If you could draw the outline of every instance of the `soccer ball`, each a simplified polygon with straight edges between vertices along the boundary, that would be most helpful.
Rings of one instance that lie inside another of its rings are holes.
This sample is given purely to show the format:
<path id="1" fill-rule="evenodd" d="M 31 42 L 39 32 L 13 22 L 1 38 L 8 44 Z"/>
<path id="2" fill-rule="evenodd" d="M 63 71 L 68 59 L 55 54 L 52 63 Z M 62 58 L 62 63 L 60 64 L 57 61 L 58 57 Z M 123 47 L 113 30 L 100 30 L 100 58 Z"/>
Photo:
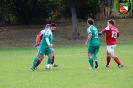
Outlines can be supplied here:
<path id="1" fill-rule="evenodd" d="M 50 64 L 47 64 L 45 67 L 46 70 L 51 70 L 51 68 L 52 68 Z"/>

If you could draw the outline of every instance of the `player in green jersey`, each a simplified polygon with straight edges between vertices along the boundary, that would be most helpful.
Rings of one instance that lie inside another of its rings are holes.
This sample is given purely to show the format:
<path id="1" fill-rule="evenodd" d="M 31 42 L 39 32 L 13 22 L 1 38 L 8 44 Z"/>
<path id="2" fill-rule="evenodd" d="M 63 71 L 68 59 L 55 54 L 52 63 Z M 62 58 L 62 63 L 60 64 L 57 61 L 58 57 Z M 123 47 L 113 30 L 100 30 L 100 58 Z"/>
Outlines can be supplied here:
<path id="1" fill-rule="evenodd" d="M 52 51 L 51 47 L 52 49 L 54 45 L 52 43 L 53 39 L 53 35 L 52 32 L 56 30 L 56 24 L 53 23 L 49 26 L 51 27 L 44 32 L 42 40 L 41 40 L 39 49 L 38 54 L 34 59 L 33 64 L 31 68 L 34 72 L 36 66 L 39 59 L 39 58 L 43 58 L 43 56 L 44 54 L 48 56 L 49 57 L 47 63 L 47 64 L 51 64 L 52 60 Z"/>
<path id="2" fill-rule="evenodd" d="M 100 48 L 101 43 L 100 45 L 100 41 L 98 37 L 98 29 L 94 26 L 93 25 L 94 21 L 92 19 L 88 19 L 87 22 L 88 28 L 87 29 L 87 33 L 88 37 L 87 38 L 87 43 L 86 41 L 85 45 L 88 45 L 88 54 L 89 62 L 91 67 L 89 69 L 97 68 L 98 66 L 98 61 L 96 60 L 98 60 L 96 55 L 97 55 L 98 52 Z M 95 62 L 95 68 L 94 65 L 94 60 Z"/>

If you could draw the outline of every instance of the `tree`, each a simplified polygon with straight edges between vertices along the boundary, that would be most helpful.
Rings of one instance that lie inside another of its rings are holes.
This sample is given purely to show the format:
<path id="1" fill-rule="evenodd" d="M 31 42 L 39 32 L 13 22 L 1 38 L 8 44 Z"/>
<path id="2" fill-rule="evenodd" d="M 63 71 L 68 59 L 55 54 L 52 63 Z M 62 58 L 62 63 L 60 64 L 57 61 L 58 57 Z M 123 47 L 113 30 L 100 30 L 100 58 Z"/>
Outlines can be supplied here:
<path id="1" fill-rule="evenodd" d="M 89 18 L 87 17 L 95 18 L 95 15 L 100 12 L 100 2 L 102 1 L 98 0 L 57 0 L 59 5 L 58 9 L 62 9 L 61 10 L 62 11 L 61 15 L 64 15 L 59 17 L 65 17 L 67 13 L 68 14 L 70 12 L 71 12 L 72 24 L 72 34 L 75 35 L 79 35 L 79 33 L 77 25 L 77 18 L 84 19 L 82 20 L 86 20 Z M 70 8 L 70 10 L 67 9 Z M 61 11 L 59 10 L 57 10 L 59 11 Z"/>
<path id="2" fill-rule="evenodd" d="M 48 0 L 0 0 L 0 10 L 2 13 L 0 15 L 3 14 L 8 16 L 8 22 L 18 24 L 32 24 L 46 22 L 46 19 L 50 17 L 52 14 L 50 13 L 55 11 L 57 6 L 56 7 L 55 3 L 52 2 L 54 1 Z M 7 17 L 6 18 L 7 20 Z"/>
<path id="3" fill-rule="evenodd" d="M 75 1 L 73 0 L 71 0 L 71 7 L 70 5 L 71 9 L 72 19 L 72 33 L 73 35 L 77 35 L 79 32 L 77 26 L 77 17 L 76 8 Z"/>
<path id="4" fill-rule="evenodd" d="M 60 14 L 58 14 L 60 17 L 63 17 L 66 18 L 66 14 L 68 14 L 69 12 L 71 12 L 71 18 L 72 18 L 72 35 L 74 35 L 75 36 L 79 34 L 78 28 L 77 28 L 77 12 L 76 12 L 76 5 L 78 4 L 76 2 L 80 0 L 57 0 L 57 2 L 60 5 L 58 6 L 59 11 L 61 11 L 59 12 Z M 68 9 L 69 8 L 69 9 Z M 61 10 L 60 10 L 61 9 Z M 61 13 L 60 12 L 61 12 Z"/>

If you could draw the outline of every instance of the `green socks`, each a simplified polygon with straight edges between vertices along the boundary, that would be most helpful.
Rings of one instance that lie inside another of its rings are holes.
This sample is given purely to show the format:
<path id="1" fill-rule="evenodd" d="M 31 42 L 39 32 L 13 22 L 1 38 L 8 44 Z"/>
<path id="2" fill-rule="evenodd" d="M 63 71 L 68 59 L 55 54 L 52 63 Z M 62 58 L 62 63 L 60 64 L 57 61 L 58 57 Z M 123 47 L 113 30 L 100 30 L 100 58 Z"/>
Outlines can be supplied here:
<path id="1" fill-rule="evenodd" d="M 91 58 L 89 58 L 89 62 L 91 67 L 94 68 L 93 59 Z"/>
<path id="2" fill-rule="evenodd" d="M 52 60 L 52 58 L 48 58 L 47 64 L 51 64 Z"/>
<path id="3" fill-rule="evenodd" d="M 97 56 L 93 56 L 93 60 L 95 61 L 99 60 L 97 58 Z"/>
<path id="4" fill-rule="evenodd" d="M 38 56 L 34 58 L 32 69 L 33 67 L 34 69 L 38 60 Z"/>

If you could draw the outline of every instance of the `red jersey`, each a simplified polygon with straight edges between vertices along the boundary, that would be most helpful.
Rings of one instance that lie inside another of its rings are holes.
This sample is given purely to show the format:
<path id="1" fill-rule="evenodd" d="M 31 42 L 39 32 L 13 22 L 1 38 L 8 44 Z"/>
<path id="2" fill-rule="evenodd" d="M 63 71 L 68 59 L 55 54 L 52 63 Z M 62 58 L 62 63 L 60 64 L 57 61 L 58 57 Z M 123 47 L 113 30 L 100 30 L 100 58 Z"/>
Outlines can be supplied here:
<path id="1" fill-rule="evenodd" d="M 37 42 L 37 46 L 39 46 L 43 36 L 43 33 L 46 31 L 44 30 L 43 30 L 39 32 L 38 35 L 39 37 Z"/>
<path id="2" fill-rule="evenodd" d="M 100 32 L 105 33 L 106 33 L 106 44 L 109 45 L 115 45 L 116 43 L 116 38 L 119 37 L 119 31 L 118 30 L 115 26 L 111 25 L 113 26 L 108 26 Z"/>

